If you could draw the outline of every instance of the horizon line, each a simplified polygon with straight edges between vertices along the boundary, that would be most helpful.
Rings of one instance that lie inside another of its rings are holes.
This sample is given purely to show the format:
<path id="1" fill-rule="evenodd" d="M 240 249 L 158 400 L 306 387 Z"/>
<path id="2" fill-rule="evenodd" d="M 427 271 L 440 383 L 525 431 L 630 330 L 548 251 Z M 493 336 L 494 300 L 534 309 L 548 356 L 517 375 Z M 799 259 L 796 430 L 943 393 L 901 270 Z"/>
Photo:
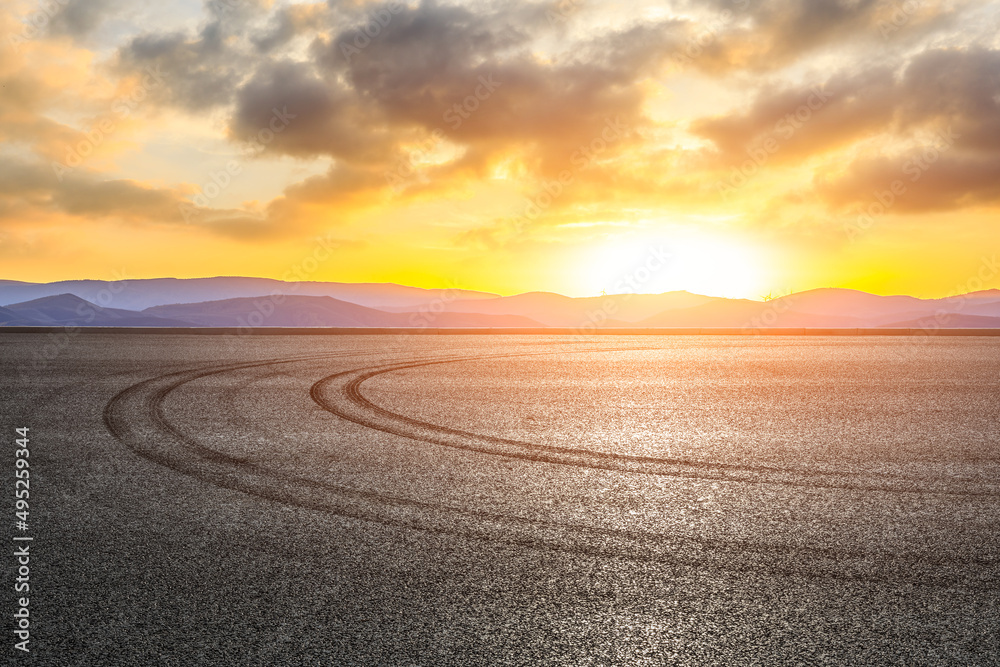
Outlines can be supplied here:
<path id="1" fill-rule="evenodd" d="M 111 279 L 91 278 L 73 278 L 56 280 L 45 282 L 0 278 L 0 283 L 16 283 L 28 285 L 49 285 L 72 282 L 101 282 L 106 283 L 169 280 L 183 281 L 228 279 L 245 280 L 262 280 L 293 285 L 301 284 L 379 286 L 386 286 L 435 292 L 459 291 L 475 293 L 497 298 L 511 298 L 534 294 L 549 294 L 571 299 L 592 299 L 634 296 L 659 296 L 667 294 L 683 293 L 707 298 L 764 303 L 786 297 L 820 291 L 846 291 L 884 298 L 903 297 L 924 301 L 946 300 L 984 292 L 1000 291 L 999 287 L 987 287 L 966 292 L 952 292 L 944 296 L 936 297 L 921 297 L 910 294 L 896 293 L 881 294 L 849 287 L 820 287 L 784 293 L 762 295 L 758 298 L 726 296 L 696 292 L 685 289 L 677 289 L 658 292 L 636 292 L 604 293 L 582 296 L 573 296 L 549 290 L 532 290 L 524 292 L 504 293 L 488 291 L 465 287 L 424 287 L 395 282 L 377 281 L 348 282 L 333 280 L 287 280 L 262 276 L 228 275 L 208 275 L 204 276 L 186 277 L 165 276 L 141 278 L 132 278 L 128 277 Z"/>

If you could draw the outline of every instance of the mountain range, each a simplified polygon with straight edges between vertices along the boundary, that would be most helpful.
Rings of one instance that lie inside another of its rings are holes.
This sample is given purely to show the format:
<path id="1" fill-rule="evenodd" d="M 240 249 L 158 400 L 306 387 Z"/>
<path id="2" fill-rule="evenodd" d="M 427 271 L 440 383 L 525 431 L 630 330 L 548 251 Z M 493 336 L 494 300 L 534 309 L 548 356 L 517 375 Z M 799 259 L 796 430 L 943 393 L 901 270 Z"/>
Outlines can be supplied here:
<path id="1" fill-rule="evenodd" d="M 464 290 L 430 290 L 392 284 L 294 283 L 255 278 L 224 277 L 192 279 L 152 279 L 111 282 L 89 280 L 42 283 L 0 281 L 0 326 L 213 327 L 253 327 L 522 328 L 557 327 L 585 331 L 595 328 L 723 327 L 730 328 L 788 327 L 801 328 L 1000 328 L 1000 290 L 988 290 L 942 299 L 920 299 L 908 296 L 880 296 L 854 290 L 830 288 L 791 294 L 763 302 L 741 299 L 729 299 L 677 292 L 573 298 L 553 293 L 538 292 L 509 296 Z"/>
<path id="2" fill-rule="evenodd" d="M 116 308 L 140 311 L 154 306 L 224 300 L 243 297 L 257 297 L 275 294 L 310 296 L 325 296 L 372 308 L 399 308 L 405 310 L 437 299 L 446 298 L 455 300 L 500 298 L 495 294 L 462 290 L 425 289 L 396 285 L 361 283 L 311 282 L 289 282 L 271 279 L 240 277 L 217 277 L 188 279 L 165 278 L 153 279 L 126 279 L 115 281 L 81 280 L 46 283 L 31 283 L 0 279 L 0 306 L 68 293 L 103 306 L 110 298 Z"/>

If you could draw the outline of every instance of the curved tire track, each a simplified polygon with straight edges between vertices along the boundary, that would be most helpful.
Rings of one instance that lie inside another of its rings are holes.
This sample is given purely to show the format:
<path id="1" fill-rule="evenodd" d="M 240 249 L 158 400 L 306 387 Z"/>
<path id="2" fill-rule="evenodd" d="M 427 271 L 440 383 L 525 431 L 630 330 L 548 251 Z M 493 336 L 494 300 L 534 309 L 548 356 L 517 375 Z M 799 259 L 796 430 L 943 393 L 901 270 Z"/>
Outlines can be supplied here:
<path id="1" fill-rule="evenodd" d="M 247 363 L 208 366 L 162 375 L 133 385 L 116 394 L 105 406 L 104 421 L 112 435 L 136 453 L 167 468 L 219 487 L 290 505 L 394 527 L 479 539 L 492 542 L 606 558 L 653 563 L 663 566 L 732 571 L 756 571 L 802 577 L 864 580 L 898 578 L 930 585 L 993 585 L 995 562 L 978 559 L 948 559 L 880 553 L 850 552 L 832 548 L 736 543 L 722 540 L 682 537 L 547 521 L 449 506 L 316 481 L 279 472 L 205 447 L 173 425 L 164 413 L 162 405 L 171 392 L 194 380 L 229 372 L 328 359 L 335 355 L 317 355 Z M 970 565 L 978 570 L 975 578 L 967 574 Z M 428 363 L 447 363 L 448 359 L 437 359 Z"/>
<path id="2" fill-rule="evenodd" d="M 893 474 L 878 474 L 878 481 L 871 481 L 872 473 L 836 473 L 777 466 L 728 464 L 687 459 L 637 456 L 566 447 L 543 445 L 485 435 L 434 424 L 391 411 L 372 402 L 361 391 L 362 384 L 373 378 L 396 371 L 452 363 L 524 356 L 520 354 L 502 354 L 430 360 L 356 369 L 327 376 L 314 384 L 310 393 L 317 405 L 342 418 L 373 429 L 445 447 L 534 462 L 649 475 L 658 475 L 700 480 L 844 490 L 915 494 L 936 494 L 979 497 L 1000 497 L 1000 488 L 958 489 L 932 478 Z"/>

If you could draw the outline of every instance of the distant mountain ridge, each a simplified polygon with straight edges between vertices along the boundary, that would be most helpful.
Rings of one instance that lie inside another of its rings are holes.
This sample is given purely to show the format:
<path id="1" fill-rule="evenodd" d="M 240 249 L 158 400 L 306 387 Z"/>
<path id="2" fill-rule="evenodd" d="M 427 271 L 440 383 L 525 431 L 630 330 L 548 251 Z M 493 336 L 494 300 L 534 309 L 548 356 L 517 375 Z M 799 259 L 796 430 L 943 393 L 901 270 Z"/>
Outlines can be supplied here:
<path id="1" fill-rule="evenodd" d="M 0 326 L 27 326 L 38 325 L 35 321 L 25 317 L 16 312 L 6 308 L 0 307 Z"/>
<path id="2" fill-rule="evenodd" d="M 453 289 L 426 289 L 390 284 L 318 282 L 292 282 L 261 278 L 231 277 L 184 279 L 169 278 L 149 279 L 125 279 L 117 281 L 80 280 L 49 283 L 34 283 L 0 280 L 0 306 L 68 293 L 99 305 L 139 311 L 155 306 L 223 300 L 233 298 L 279 295 L 326 296 L 373 308 L 395 307 L 404 310 L 435 300 L 491 299 L 500 297 L 490 293 Z"/>
<path id="3" fill-rule="evenodd" d="M 17 316 L 22 322 L 22 326 L 98 326 L 151 327 L 190 326 L 184 321 L 158 317 L 124 309 L 104 308 L 71 294 L 59 294 L 7 306 L 6 310 Z"/>
<path id="4" fill-rule="evenodd" d="M 796 293 L 766 301 L 718 298 L 682 292 L 574 298 L 554 293 L 536 292 L 507 297 L 466 290 L 428 290 L 392 284 L 294 283 L 254 278 L 208 278 L 204 279 L 155 279 L 120 282 L 72 281 L 44 284 L 0 280 L 0 326 L 216 327 L 301 327 L 466 328 L 555 327 L 586 331 L 601 328 L 627 327 L 740 328 L 1000 328 L 1000 290 L 988 290 L 942 299 L 922 299 L 906 296 L 878 296 L 855 290 L 832 288 Z M 11 301 L 17 294 L 33 296 L 21 301 Z M 176 300 L 186 295 L 196 295 L 193 301 Z M 200 298 L 212 294 L 222 298 Z"/>
<path id="5" fill-rule="evenodd" d="M 436 310 L 449 313 L 481 313 L 499 315 L 523 315 L 550 327 L 578 327 L 590 323 L 599 326 L 629 326 L 668 310 L 700 305 L 714 301 L 712 297 L 691 294 L 687 292 L 671 292 L 657 295 L 637 294 L 613 295 L 598 297 L 573 298 L 550 292 L 532 292 L 513 296 L 482 300 L 455 300 L 438 304 Z"/>
<path id="6" fill-rule="evenodd" d="M 402 328 L 423 326 L 430 321 L 421 313 L 392 313 L 326 297 L 304 296 L 283 296 L 279 297 L 240 298 L 190 304 L 159 306 L 148 309 L 143 314 L 186 321 L 196 326 L 227 327 L 373 327 Z M 539 323 L 525 317 L 445 313 L 435 318 L 434 326 L 445 327 L 539 327 Z"/>
<path id="7" fill-rule="evenodd" d="M 276 327 L 334 327 L 407 328 L 431 326 L 427 313 L 391 313 L 327 297 L 295 296 L 273 296 L 238 298 L 189 304 L 159 306 L 140 311 L 101 307 L 71 294 L 60 294 L 0 308 L 0 326 L 135 327 L 216 327 L 237 328 Z M 539 323 L 526 317 L 447 313 L 434 316 L 433 327 L 482 328 L 541 327 Z"/>

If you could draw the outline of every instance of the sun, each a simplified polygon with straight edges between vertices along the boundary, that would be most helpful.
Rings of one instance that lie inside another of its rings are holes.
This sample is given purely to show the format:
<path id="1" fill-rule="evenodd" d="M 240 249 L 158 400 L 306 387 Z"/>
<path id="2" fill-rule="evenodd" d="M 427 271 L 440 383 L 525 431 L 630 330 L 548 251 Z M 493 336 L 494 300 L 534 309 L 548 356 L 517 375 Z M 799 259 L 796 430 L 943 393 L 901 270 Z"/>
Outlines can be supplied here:
<path id="1" fill-rule="evenodd" d="M 600 244 L 588 252 L 579 274 L 583 291 L 589 294 L 639 293 L 652 294 L 681 290 L 709 296 L 758 299 L 768 291 L 765 278 L 763 254 L 753 243 L 690 234 L 673 238 L 660 237 L 617 239 Z"/>

